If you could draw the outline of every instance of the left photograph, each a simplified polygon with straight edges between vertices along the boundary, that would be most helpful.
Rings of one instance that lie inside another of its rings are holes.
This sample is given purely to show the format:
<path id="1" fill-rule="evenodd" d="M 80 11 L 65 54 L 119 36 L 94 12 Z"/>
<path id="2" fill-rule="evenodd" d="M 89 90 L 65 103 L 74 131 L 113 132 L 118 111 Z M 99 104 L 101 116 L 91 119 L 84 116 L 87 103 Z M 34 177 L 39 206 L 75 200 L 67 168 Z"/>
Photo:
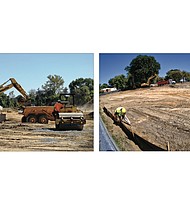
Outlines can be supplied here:
<path id="1" fill-rule="evenodd" d="M 79 53 L 0 53 L 0 151 L 93 151 L 94 135 L 94 103 L 93 99 L 94 91 L 94 54 L 88 53 L 81 54 Z"/>

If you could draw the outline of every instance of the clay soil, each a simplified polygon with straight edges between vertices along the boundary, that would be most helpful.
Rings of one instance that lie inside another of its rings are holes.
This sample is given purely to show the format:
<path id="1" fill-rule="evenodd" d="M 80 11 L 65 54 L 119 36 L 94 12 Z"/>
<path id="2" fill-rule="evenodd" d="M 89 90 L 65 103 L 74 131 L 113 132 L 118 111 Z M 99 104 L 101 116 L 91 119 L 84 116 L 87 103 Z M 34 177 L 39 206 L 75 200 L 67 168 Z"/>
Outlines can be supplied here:
<path id="1" fill-rule="evenodd" d="M 190 83 L 184 83 L 182 84 L 178 84 L 171 86 L 167 85 L 159 87 L 143 88 L 113 93 L 101 96 L 100 97 L 100 111 L 107 128 L 116 140 L 121 150 L 140 150 L 132 141 L 128 140 L 126 136 L 119 127 L 114 124 L 101 110 L 104 106 L 113 113 L 117 107 L 122 106 L 127 109 L 127 116 L 131 122 L 131 129 L 139 135 L 154 144 L 166 150 L 168 148 L 173 151 L 190 151 Z"/>
<path id="2" fill-rule="evenodd" d="M 10 111 L 12 112 L 2 112 L 6 114 L 6 121 L 0 124 L 0 151 L 93 151 L 93 128 L 94 124 L 93 120 L 88 120 L 84 127 L 83 131 L 56 131 L 55 128 L 54 122 L 50 122 L 47 124 L 41 124 L 21 123 L 21 119 L 22 115 L 21 115 L 16 112 Z"/>

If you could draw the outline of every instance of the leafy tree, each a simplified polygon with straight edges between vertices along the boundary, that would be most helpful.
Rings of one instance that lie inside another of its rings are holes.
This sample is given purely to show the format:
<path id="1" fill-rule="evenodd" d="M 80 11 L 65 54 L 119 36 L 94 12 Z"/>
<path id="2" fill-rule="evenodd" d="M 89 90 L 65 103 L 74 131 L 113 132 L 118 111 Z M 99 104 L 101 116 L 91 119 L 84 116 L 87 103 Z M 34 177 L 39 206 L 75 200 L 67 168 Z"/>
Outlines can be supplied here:
<path id="1" fill-rule="evenodd" d="M 126 72 L 127 70 L 128 78 L 128 85 L 132 86 L 132 88 L 140 87 L 141 83 L 146 82 L 147 82 L 148 78 L 154 74 L 158 74 L 159 73 L 160 65 L 155 59 L 153 56 L 142 55 L 138 55 L 137 57 L 132 60 L 129 66 L 125 67 Z"/>
<path id="2" fill-rule="evenodd" d="M 104 84 L 99 84 L 99 88 L 100 90 L 105 88 L 109 88 L 110 86 L 106 83 L 102 83 Z"/>
<path id="3" fill-rule="evenodd" d="M 165 79 L 167 79 L 165 80 L 172 79 L 176 81 L 176 82 L 180 82 L 180 79 L 185 78 L 188 82 L 190 79 L 190 73 L 186 71 L 182 71 L 178 69 L 172 69 L 170 70 L 166 73 Z"/>
<path id="4" fill-rule="evenodd" d="M 120 74 L 122 75 L 114 76 L 116 77 L 112 78 L 108 81 L 109 85 L 118 89 L 124 90 L 126 89 L 127 79 L 124 74 Z"/>
<path id="5" fill-rule="evenodd" d="M 79 78 L 75 80 L 74 80 L 69 84 L 70 92 L 75 94 L 75 101 L 76 105 L 83 105 L 88 102 L 92 100 L 93 100 L 94 87 L 94 83 L 93 79 L 89 78 Z"/>
<path id="6" fill-rule="evenodd" d="M 42 89 L 44 90 L 46 96 L 49 96 L 47 97 L 53 100 L 56 100 L 57 99 L 59 95 L 63 90 L 64 81 L 62 77 L 58 75 L 49 75 L 47 78 L 49 79 L 44 83 L 46 84 L 42 85 Z"/>
<path id="7" fill-rule="evenodd" d="M 8 101 L 8 96 L 6 94 L 2 93 L 1 95 L 0 93 L 0 106 L 5 107 L 3 108 L 10 107 L 7 105 Z"/>
<path id="8" fill-rule="evenodd" d="M 171 79 L 177 81 L 175 82 L 180 82 L 180 80 L 183 76 L 182 71 L 181 71 L 178 69 L 171 69 L 173 70 L 169 70 L 166 74 L 165 78 L 166 80 Z"/>
<path id="9" fill-rule="evenodd" d="M 68 94 L 69 92 L 67 87 L 66 86 L 63 90 L 64 95 L 65 94 Z"/>
<path id="10" fill-rule="evenodd" d="M 164 77 L 162 77 L 158 76 L 156 80 L 156 82 L 163 81 L 164 81 Z"/>
<path id="11" fill-rule="evenodd" d="M 15 107 L 16 107 L 16 101 L 14 93 L 14 91 L 10 91 L 12 92 L 9 92 L 8 99 L 9 100 L 8 104 L 9 102 L 8 106 L 12 108 Z"/>
<path id="12" fill-rule="evenodd" d="M 186 71 L 182 71 L 182 77 L 186 79 L 188 81 L 190 81 L 190 73 Z"/>
<path id="13" fill-rule="evenodd" d="M 38 88 L 37 92 L 36 90 L 35 105 L 40 106 L 48 105 L 49 100 L 50 98 L 48 96 L 49 91 L 41 90 Z M 51 93 L 50 95 L 52 95 Z"/>
<path id="14" fill-rule="evenodd" d="M 35 102 L 36 100 L 37 91 L 35 89 L 31 89 L 28 93 L 28 95 L 31 101 L 31 103 L 36 104 Z"/>

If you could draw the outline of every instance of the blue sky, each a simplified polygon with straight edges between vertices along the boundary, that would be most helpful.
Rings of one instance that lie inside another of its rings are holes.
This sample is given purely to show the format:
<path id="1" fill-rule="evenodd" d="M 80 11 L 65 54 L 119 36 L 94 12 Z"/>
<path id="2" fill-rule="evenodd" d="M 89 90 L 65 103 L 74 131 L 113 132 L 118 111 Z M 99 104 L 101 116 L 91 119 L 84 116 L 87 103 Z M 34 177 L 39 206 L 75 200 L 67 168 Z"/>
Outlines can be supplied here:
<path id="1" fill-rule="evenodd" d="M 13 54 L 9 53 L 0 53 L 0 85 L 6 81 L 10 78 L 15 78 L 17 81 L 25 90 L 28 94 L 28 90 L 41 88 L 42 85 L 48 80 L 47 77 L 49 75 L 54 75 L 54 74 L 62 76 L 65 82 L 63 87 L 68 87 L 69 83 L 73 80 L 80 78 L 94 78 L 94 58 L 93 54 L 88 53 L 84 54 L 79 54 L 70 53 L 66 54 L 58 53 L 59 54 L 53 53 L 36 53 L 32 54 L 28 53 L 24 54 L 18 53 Z M 14 91 L 14 94 L 17 95 L 16 89 L 11 89 L 6 92 L 7 94 L 11 91 Z"/>
<path id="2" fill-rule="evenodd" d="M 165 76 L 167 71 L 171 69 L 177 69 L 184 70 L 190 72 L 190 54 L 173 54 L 165 53 L 161 54 L 157 53 L 148 53 L 146 54 L 142 53 L 136 54 L 138 53 L 128 54 L 121 54 L 117 53 L 113 54 L 109 53 L 111 54 L 100 54 L 99 58 L 100 66 L 99 64 L 100 74 L 100 83 L 108 83 L 109 79 L 121 74 L 126 74 L 126 71 L 123 69 L 127 66 L 129 66 L 131 61 L 139 55 L 147 55 L 154 56 L 157 62 L 159 62 L 161 66 L 161 68 L 159 72 L 159 76 Z"/>

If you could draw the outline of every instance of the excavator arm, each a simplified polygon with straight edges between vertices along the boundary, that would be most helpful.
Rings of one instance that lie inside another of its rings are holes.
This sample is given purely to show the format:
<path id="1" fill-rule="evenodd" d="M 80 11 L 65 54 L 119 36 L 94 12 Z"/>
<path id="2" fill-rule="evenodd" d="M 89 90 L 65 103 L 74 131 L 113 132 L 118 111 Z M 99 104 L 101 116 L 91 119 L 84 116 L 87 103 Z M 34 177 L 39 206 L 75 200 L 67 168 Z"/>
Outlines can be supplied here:
<path id="1" fill-rule="evenodd" d="M 157 74 L 156 74 L 152 75 L 152 76 L 148 78 L 147 84 L 150 85 L 151 79 L 152 81 L 155 77 L 156 79 Z"/>
<path id="2" fill-rule="evenodd" d="M 18 84 L 16 80 L 14 78 L 10 78 L 10 79 L 1 85 L 0 86 L 0 93 L 2 93 L 13 87 L 17 89 L 22 95 L 26 100 L 28 100 L 28 96 L 27 94 L 20 84 Z M 8 81 L 12 82 L 10 84 L 6 85 Z"/>
<path id="3" fill-rule="evenodd" d="M 158 76 L 159 75 L 155 74 L 151 76 L 150 76 L 147 81 L 146 83 L 142 83 L 141 86 L 142 87 L 149 87 L 151 83 L 151 79 L 152 80 Z"/>

